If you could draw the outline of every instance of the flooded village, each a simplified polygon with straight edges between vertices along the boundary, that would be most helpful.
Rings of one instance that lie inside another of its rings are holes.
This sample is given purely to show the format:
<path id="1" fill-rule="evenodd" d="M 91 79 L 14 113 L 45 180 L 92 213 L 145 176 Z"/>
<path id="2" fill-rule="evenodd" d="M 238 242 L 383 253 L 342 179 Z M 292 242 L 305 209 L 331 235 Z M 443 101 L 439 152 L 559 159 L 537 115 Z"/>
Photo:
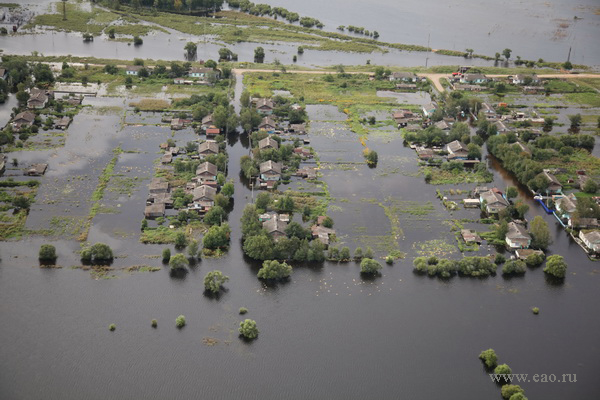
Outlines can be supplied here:
<path id="1" fill-rule="evenodd" d="M 393 39 L 343 21 L 299 15 L 276 4 L 210 1 L 155 2 L 79 1 L 0 3 L 0 287 L 1 345 L 0 398 L 283 398 L 501 398 L 505 399 L 566 398 L 595 399 L 600 391 L 597 381 L 599 319 L 583 315 L 583 305 L 599 303 L 600 167 L 597 137 L 600 132 L 600 67 L 576 55 L 550 57 L 506 49 L 458 51 L 392 43 Z M 530 374 L 528 381 L 494 381 L 494 374 Z M 599 17 L 584 3 L 578 9 L 587 24 Z M 62 35 L 72 52 L 42 41 Z M 533 375 L 554 376 L 554 380 L 534 380 Z"/>

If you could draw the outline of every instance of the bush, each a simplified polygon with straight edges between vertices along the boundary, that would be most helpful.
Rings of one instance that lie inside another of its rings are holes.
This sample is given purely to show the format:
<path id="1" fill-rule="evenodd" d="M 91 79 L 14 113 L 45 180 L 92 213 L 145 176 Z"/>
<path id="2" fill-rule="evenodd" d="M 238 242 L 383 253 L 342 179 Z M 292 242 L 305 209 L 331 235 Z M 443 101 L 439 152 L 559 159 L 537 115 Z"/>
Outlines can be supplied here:
<path id="1" fill-rule="evenodd" d="M 83 249 L 81 253 L 81 260 L 88 262 L 108 262 L 112 261 L 113 257 L 113 253 L 111 248 L 107 245 L 102 243 L 97 243 L 92 246 L 88 248 Z"/>
<path id="2" fill-rule="evenodd" d="M 355 250 L 354 256 L 354 260 L 357 261 L 361 261 L 363 257 L 363 252 L 361 247 L 357 247 Z"/>
<path id="3" fill-rule="evenodd" d="M 220 290 L 222 285 L 229 280 L 229 277 L 222 274 L 222 272 L 218 270 L 214 270 L 207 273 L 204 278 L 204 282 L 205 290 L 210 292 L 214 294 L 218 293 Z"/>
<path id="4" fill-rule="evenodd" d="M 512 371 L 510 367 L 506 364 L 500 364 L 502 365 L 498 365 L 494 370 L 494 374 L 499 375 L 508 375 L 512 374 Z M 503 378 L 505 382 L 509 382 L 506 377 L 503 377 Z"/>
<path id="5" fill-rule="evenodd" d="M 363 258 L 368 258 L 372 259 L 373 257 L 373 252 L 371 248 L 369 247 L 367 247 L 364 253 Z"/>
<path id="6" fill-rule="evenodd" d="M 264 260 L 269 259 L 273 257 L 273 243 L 269 236 L 262 234 L 247 237 L 243 245 L 243 249 L 245 254 L 254 259 L 259 260 Z"/>
<path id="7" fill-rule="evenodd" d="M 592 194 L 596 193 L 598 189 L 598 184 L 592 179 L 588 179 L 583 186 L 583 190 L 585 193 Z"/>
<path id="8" fill-rule="evenodd" d="M 155 319 L 154 318 L 151 322 L 151 326 L 154 328 L 158 327 L 157 326 L 157 320 Z"/>
<path id="9" fill-rule="evenodd" d="M 392 263 L 393 265 L 394 259 L 392 256 L 388 255 L 385 260 L 387 264 L 391 265 Z"/>
<path id="10" fill-rule="evenodd" d="M 230 229 L 228 223 L 224 223 L 220 226 L 211 226 L 204 236 L 203 241 L 203 245 L 205 249 L 212 249 L 225 248 L 229 245 L 229 241 Z"/>
<path id="11" fill-rule="evenodd" d="M 242 315 L 247 313 L 248 311 L 248 309 L 244 307 L 241 307 L 239 310 L 239 314 L 243 314 Z"/>
<path id="12" fill-rule="evenodd" d="M 291 275 L 292 271 L 292 267 L 284 262 L 279 262 L 275 260 L 267 260 L 263 262 L 262 268 L 258 272 L 257 276 L 261 279 L 282 279 L 287 278 Z"/>
<path id="13" fill-rule="evenodd" d="M 189 264 L 188 260 L 187 259 L 183 254 L 179 253 L 170 258 L 169 264 L 172 271 L 173 270 L 178 270 L 186 268 Z"/>
<path id="14" fill-rule="evenodd" d="M 30 207 L 30 201 L 27 197 L 21 196 L 15 196 L 12 201 L 12 204 L 15 209 L 29 209 Z"/>
<path id="15" fill-rule="evenodd" d="M 504 385 L 501 389 L 501 395 L 503 399 L 507 400 L 511 399 L 514 395 L 519 393 L 523 395 L 524 391 L 519 385 L 507 384 L 508 385 Z"/>
<path id="16" fill-rule="evenodd" d="M 116 329 L 116 325 L 114 324 L 110 324 L 109 326 L 109 330 L 111 331 L 115 331 Z"/>
<path id="17" fill-rule="evenodd" d="M 240 326 L 239 331 L 242 336 L 247 339 L 254 339 L 258 336 L 259 332 L 258 328 L 257 327 L 256 321 L 249 319 L 247 319 L 241 322 L 240 321 Z"/>
<path id="18" fill-rule="evenodd" d="M 361 273 L 364 274 L 369 274 L 373 275 L 379 273 L 379 271 L 382 267 L 380 263 L 372 259 L 368 258 L 364 258 L 361 262 L 360 266 L 361 268 Z"/>
<path id="19" fill-rule="evenodd" d="M 565 262 L 563 257 L 559 255 L 553 255 L 547 258 L 546 266 L 543 271 L 548 274 L 558 278 L 563 278 L 566 276 L 567 266 L 566 262 Z"/>
<path id="20" fill-rule="evenodd" d="M 486 368 L 491 369 L 496 367 L 497 365 L 497 356 L 494 350 L 492 349 L 488 349 L 486 350 L 485 350 L 480 353 L 479 357 L 484 363 L 486 367 Z"/>
<path id="21" fill-rule="evenodd" d="M 186 320 L 184 315 L 179 315 L 176 319 L 176 326 L 177 328 L 181 328 L 185 326 L 186 324 Z"/>
<path id="22" fill-rule="evenodd" d="M 184 233 L 182 232 L 177 232 L 175 238 L 175 247 L 178 248 L 183 248 L 187 246 L 187 239 Z"/>
<path id="23" fill-rule="evenodd" d="M 171 256 L 171 252 L 169 248 L 165 248 L 162 252 L 162 260 L 164 263 L 168 263 L 170 260 Z"/>
<path id="24" fill-rule="evenodd" d="M 190 258 L 195 258 L 198 254 L 199 247 L 198 242 L 197 240 L 191 240 L 188 245 L 187 251 Z"/>
<path id="25" fill-rule="evenodd" d="M 505 256 L 501 254 L 497 254 L 494 261 L 496 265 L 500 265 L 506 262 L 506 258 Z"/>
<path id="26" fill-rule="evenodd" d="M 54 246 L 49 244 L 45 244 L 40 247 L 39 254 L 39 260 L 44 261 L 55 261 L 57 257 L 56 254 L 56 250 Z"/>
<path id="27" fill-rule="evenodd" d="M 350 249 L 346 246 L 345 246 L 340 250 L 339 257 L 340 261 L 350 261 L 351 256 L 350 255 Z"/>
<path id="28" fill-rule="evenodd" d="M 218 206 L 214 206 L 206 213 L 203 220 L 206 224 L 211 225 L 219 225 L 227 218 L 227 214 L 222 207 Z"/>
<path id="29" fill-rule="evenodd" d="M 527 265 L 532 267 L 541 265 L 544 261 L 545 259 L 545 255 L 543 254 L 537 254 L 535 253 L 530 255 L 526 258 L 525 262 Z"/>
<path id="30" fill-rule="evenodd" d="M 535 315 L 538 315 L 539 313 L 539 309 L 538 307 L 534 307 L 533 306 L 532 311 Z"/>
<path id="31" fill-rule="evenodd" d="M 520 260 L 512 260 L 505 263 L 502 269 L 502 273 L 505 275 L 518 274 L 524 274 L 526 271 L 526 263 Z"/>

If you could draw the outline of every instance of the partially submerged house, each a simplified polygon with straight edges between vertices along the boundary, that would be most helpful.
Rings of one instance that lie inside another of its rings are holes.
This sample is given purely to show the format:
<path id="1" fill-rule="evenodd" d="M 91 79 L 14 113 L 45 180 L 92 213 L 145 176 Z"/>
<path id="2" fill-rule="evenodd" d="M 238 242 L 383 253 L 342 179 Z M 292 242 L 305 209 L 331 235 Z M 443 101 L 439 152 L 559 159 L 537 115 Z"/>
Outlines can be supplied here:
<path id="1" fill-rule="evenodd" d="M 483 243 L 481 238 L 477 233 L 476 231 L 467 229 L 462 229 L 461 231 L 461 235 L 463 239 L 466 244 L 472 244 L 474 243 L 479 244 Z"/>
<path id="2" fill-rule="evenodd" d="M 464 145 L 461 141 L 456 140 L 451 142 L 446 145 L 446 150 L 448 153 L 448 159 L 468 159 L 468 150 L 466 145 Z"/>
<path id="3" fill-rule="evenodd" d="M 48 165 L 49 164 L 41 163 L 31 164 L 30 168 L 25 171 L 25 175 L 32 176 L 39 176 L 44 175 L 47 169 Z"/>
<path id="4" fill-rule="evenodd" d="M 313 225 L 311 228 L 311 233 L 313 238 L 318 240 L 326 246 L 328 246 L 330 242 L 332 234 L 333 236 L 337 232 L 333 229 L 325 227 L 321 225 Z"/>
<path id="5" fill-rule="evenodd" d="M 149 189 L 149 193 L 152 194 L 161 194 L 169 193 L 170 187 L 169 188 L 169 183 L 163 178 L 153 178 L 150 184 Z"/>
<path id="6" fill-rule="evenodd" d="M 275 162 L 270 160 L 260 164 L 260 179 L 264 181 L 278 181 L 281 177 L 282 167 L 281 163 Z"/>
<path id="7" fill-rule="evenodd" d="M 197 167 L 196 173 L 196 177 L 200 179 L 200 181 L 205 180 L 216 180 L 218 172 L 217 170 L 217 166 L 209 162 L 204 162 Z"/>
<path id="8" fill-rule="evenodd" d="M 261 98 L 256 101 L 256 108 L 259 113 L 265 115 L 271 115 L 273 112 L 274 108 L 274 104 L 272 100 L 270 99 L 265 98 Z"/>
<path id="9" fill-rule="evenodd" d="M 43 109 L 47 104 L 49 100 L 49 91 L 42 89 L 32 88 L 30 91 L 30 96 L 27 102 L 27 107 L 33 109 Z"/>
<path id="10" fill-rule="evenodd" d="M 273 149 L 277 149 L 279 148 L 279 144 L 277 140 L 276 140 L 271 137 L 267 137 L 259 141 L 258 146 L 260 150 Z"/>
<path id="11" fill-rule="evenodd" d="M 161 217 L 164 217 L 165 213 L 165 207 L 166 209 L 165 203 L 152 203 L 154 204 L 147 205 L 145 206 L 144 215 L 146 219 L 153 219 Z"/>
<path id="12" fill-rule="evenodd" d="M 297 134 L 302 135 L 306 134 L 306 124 L 302 123 L 303 124 L 290 124 L 289 129 L 288 127 L 288 132 Z"/>
<path id="13" fill-rule="evenodd" d="M 263 227 L 267 232 L 270 236 L 277 240 L 283 237 L 286 237 L 287 235 L 285 231 L 287 227 L 287 222 L 283 221 L 277 217 L 273 217 L 263 222 Z"/>
<path id="14" fill-rule="evenodd" d="M 205 130 L 209 128 L 214 125 L 213 114 L 209 114 L 202 119 L 201 124 L 201 128 Z"/>
<path id="15" fill-rule="evenodd" d="M 57 119 L 54 120 L 54 124 L 55 128 L 63 130 L 66 130 L 70 124 L 71 122 L 71 118 L 67 116 Z"/>
<path id="16" fill-rule="evenodd" d="M 32 126 L 35 119 L 35 113 L 29 111 L 25 111 L 16 115 L 13 120 L 11 124 L 14 131 L 19 131 L 23 128 Z"/>
<path id="17" fill-rule="evenodd" d="M 569 220 L 577 208 L 577 199 L 573 193 L 568 195 L 560 198 L 555 201 L 556 208 L 557 214 Z"/>
<path id="18" fill-rule="evenodd" d="M 217 189 L 213 187 L 206 185 L 202 185 L 197 187 L 193 191 L 193 209 L 200 212 L 205 212 L 214 206 L 214 200 L 217 193 Z"/>
<path id="19" fill-rule="evenodd" d="M 437 104 L 436 104 L 432 102 L 422 106 L 422 110 L 424 114 L 426 117 L 430 117 L 434 114 L 438 107 Z"/>
<path id="20" fill-rule="evenodd" d="M 306 158 L 312 158 L 313 156 L 310 150 L 302 147 L 298 147 L 293 150 L 294 154 L 300 155 L 301 157 Z"/>
<path id="21" fill-rule="evenodd" d="M 216 141 L 212 140 L 208 140 L 198 145 L 198 154 L 201 156 L 205 156 L 214 155 L 219 153 L 219 146 Z"/>
<path id="22" fill-rule="evenodd" d="M 277 125 L 274 119 L 269 116 L 267 116 L 262 119 L 260 124 L 258 125 L 258 129 L 262 131 L 266 131 L 270 133 L 274 132 L 276 130 L 277 126 Z"/>
<path id="23" fill-rule="evenodd" d="M 544 170 L 541 175 L 548 181 L 548 186 L 545 191 L 549 194 L 558 194 L 562 192 L 562 186 L 556 177 L 548 171 Z"/>
<path id="24" fill-rule="evenodd" d="M 591 231 L 587 232 L 581 231 L 580 230 L 579 237 L 585 246 L 591 251 L 595 253 L 600 253 L 600 231 Z"/>
<path id="25" fill-rule="evenodd" d="M 529 247 L 531 243 L 531 237 L 523 226 L 512 221 L 508 225 L 508 231 L 506 235 L 505 241 L 510 249 L 524 249 Z"/>
<path id="26" fill-rule="evenodd" d="M 508 201 L 500 194 L 497 191 L 491 190 L 484 192 L 480 193 L 480 202 L 482 206 L 485 206 L 485 211 L 489 214 L 497 214 L 501 211 L 507 208 L 509 205 Z"/>

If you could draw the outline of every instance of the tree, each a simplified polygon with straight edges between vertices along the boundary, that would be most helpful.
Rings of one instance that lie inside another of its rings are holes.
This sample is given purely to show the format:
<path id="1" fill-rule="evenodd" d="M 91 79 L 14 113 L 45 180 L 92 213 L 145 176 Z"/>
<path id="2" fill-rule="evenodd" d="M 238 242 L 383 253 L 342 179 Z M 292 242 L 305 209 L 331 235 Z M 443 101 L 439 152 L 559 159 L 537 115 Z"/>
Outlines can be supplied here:
<path id="1" fill-rule="evenodd" d="M 181 329 L 182 328 L 186 325 L 186 319 L 184 315 L 179 315 L 176 319 L 176 327 Z"/>
<path id="2" fill-rule="evenodd" d="M 286 194 L 278 199 L 277 205 L 277 209 L 281 212 L 293 212 L 294 208 L 294 201 L 292 197 L 288 194 Z"/>
<path id="3" fill-rule="evenodd" d="M 214 294 L 218 293 L 220 290 L 222 285 L 229 280 L 229 277 L 224 275 L 221 271 L 215 270 L 207 273 L 204 278 L 204 282 L 205 290 Z"/>
<path id="4" fill-rule="evenodd" d="M 499 61 L 499 60 L 501 56 L 502 55 L 498 52 L 495 53 L 495 58 L 494 58 L 496 62 Z"/>
<path id="5" fill-rule="evenodd" d="M 563 257 L 559 255 L 553 255 L 548 257 L 545 267 L 543 271 L 546 273 L 558 278 L 563 278 L 566 276 L 567 266 L 566 262 L 565 262 Z"/>
<path id="6" fill-rule="evenodd" d="M 363 152 L 365 158 L 368 165 L 374 166 L 377 165 L 378 160 L 378 156 L 377 152 L 373 150 L 365 149 Z"/>
<path id="7" fill-rule="evenodd" d="M 373 250 L 369 247 L 367 247 L 364 253 L 363 258 L 373 258 Z"/>
<path id="8" fill-rule="evenodd" d="M 525 263 L 529 266 L 537 266 L 541 265 L 544 261 L 545 260 L 545 256 L 544 254 L 534 253 L 535 254 L 531 254 L 526 258 Z"/>
<path id="9" fill-rule="evenodd" d="M 162 259 L 163 263 L 168 263 L 170 260 L 171 256 L 171 252 L 169 248 L 164 248 L 162 252 Z"/>
<path id="10" fill-rule="evenodd" d="M 502 54 L 505 58 L 508 61 L 510 58 L 512 51 L 511 49 L 507 48 L 505 48 L 502 53 Z"/>
<path id="11" fill-rule="evenodd" d="M 499 364 L 494 370 L 494 374 L 498 375 L 511 375 L 512 371 L 510 367 L 506 364 Z M 504 378 L 504 382 L 509 382 L 509 380 L 505 376 L 499 378 Z"/>
<path id="12" fill-rule="evenodd" d="M 518 260 L 512 260 L 505 263 L 502 269 L 502 273 L 505 275 L 517 275 L 524 274 L 526 271 L 526 265 L 524 261 Z"/>
<path id="13" fill-rule="evenodd" d="M 175 242 L 175 247 L 179 248 L 183 248 L 186 247 L 187 243 L 187 239 L 184 233 L 182 232 L 177 232 L 175 237 L 174 244 Z"/>
<path id="14" fill-rule="evenodd" d="M 350 261 L 351 257 L 349 248 L 346 246 L 345 246 L 340 250 L 339 259 L 340 257 L 340 261 Z"/>
<path id="15" fill-rule="evenodd" d="M 56 250 L 54 246 L 49 244 L 45 244 L 40 247 L 39 254 L 39 260 L 44 261 L 55 261 L 57 257 L 56 254 Z"/>
<path id="16" fill-rule="evenodd" d="M 474 50 L 469 48 L 468 48 L 464 51 L 466 52 L 466 56 L 468 57 L 472 57 Z"/>
<path id="17" fill-rule="evenodd" d="M 360 265 L 362 274 L 368 274 L 373 275 L 379 273 L 379 271 L 382 267 L 380 263 L 372 259 L 368 258 L 363 258 Z"/>
<path id="18" fill-rule="evenodd" d="M 24 209 L 29 209 L 30 207 L 30 199 L 24 196 L 19 195 L 14 197 L 12 201 L 12 205 L 14 208 L 19 210 Z"/>
<path id="19" fill-rule="evenodd" d="M 188 43 L 184 46 L 184 50 L 186 51 L 188 60 L 189 59 L 191 59 L 196 55 L 197 51 L 197 46 L 195 43 L 191 42 L 186 42 Z"/>
<path id="20" fill-rule="evenodd" d="M 258 272 L 257 276 L 259 279 L 272 280 L 278 280 L 287 278 L 291 275 L 292 271 L 292 267 L 284 262 L 280 262 L 276 260 L 265 260 L 262 267 Z"/>
<path id="21" fill-rule="evenodd" d="M 54 76 L 48 64 L 39 63 L 34 66 L 33 73 L 37 84 L 50 83 L 54 82 Z"/>
<path id="22" fill-rule="evenodd" d="M 590 178 L 584 183 L 583 187 L 583 191 L 586 193 L 592 194 L 596 193 L 598 189 L 598 185 L 594 180 Z"/>
<path id="23" fill-rule="evenodd" d="M 187 249 L 188 252 L 188 256 L 191 258 L 195 258 L 198 254 L 199 245 L 197 240 L 193 239 L 189 242 Z"/>
<path id="24" fill-rule="evenodd" d="M 504 400 L 509 400 L 516 394 L 524 394 L 524 390 L 518 385 L 508 384 L 501 387 L 501 395 Z"/>
<path id="25" fill-rule="evenodd" d="M 27 102 L 29 98 L 29 93 L 21 90 L 16 93 L 16 97 L 20 105 L 25 105 Z"/>
<path id="26" fill-rule="evenodd" d="M 257 47 L 254 52 L 254 62 L 259 63 L 263 63 L 264 61 L 265 56 L 265 52 L 263 48 L 261 47 Z"/>
<path id="27" fill-rule="evenodd" d="M 309 239 L 311 236 L 311 232 L 298 223 L 294 221 L 293 221 L 286 227 L 285 232 L 289 238 L 295 237 L 301 240 L 304 239 Z"/>
<path id="28" fill-rule="evenodd" d="M 88 262 L 110 262 L 113 258 L 113 254 L 112 250 L 108 245 L 101 243 L 97 243 L 92 246 L 88 248 L 83 249 L 81 253 L 81 260 Z"/>
<path id="29" fill-rule="evenodd" d="M 258 336 L 259 332 L 258 328 L 257 327 L 256 321 L 249 319 L 247 319 L 239 323 L 241 324 L 240 325 L 239 332 L 244 338 L 249 339 L 254 339 Z"/>
<path id="30" fill-rule="evenodd" d="M 229 197 L 233 196 L 234 192 L 234 186 L 233 182 L 230 181 L 223 185 L 221 192 L 224 196 Z"/>
<path id="31" fill-rule="evenodd" d="M 135 46 L 139 46 L 143 44 L 143 40 L 138 36 L 134 36 L 133 41 L 133 42 Z"/>
<path id="32" fill-rule="evenodd" d="M 513 186 L 509 186 L 507 189 L 506 194 L 507 198 L 512 199 L 517 197 L 518 196 L 518 192 L 517 188 Z"/>
<path id="33" fill-rule="evenodd" d="M 188 260 L 183 253 L 178 253 L 170 258 L 169 265 L 172 271 L 173 270 L 178 270 L 185 269 L 189 264 Z"/>
<path id="34" fill-rule="evenodd" d="M 354 255 L 354 260 L 357 261 L 361 261 L 363 257 L 363 252 L 361 247 L 357 247 L 355 250 Z"/>
<path id="35" fill-rule="evenodd" d="M 480 160 L 482 156 L 480 146 L 479 146 L 474 143 L 469 143 L 467 147 L 468 151 L 468 155 L 467 157 L 472 160 L 478 159 Z"/>
<path id="36" fill-rule="evenodd" d="M 573 67 L 572 63 L 570 61 L 566 61 L 566 62 L 562 64 L 563 68 L 567 70 L 571 70 Z"/>
<path id="37" fill-rule="evenodd" d="M 219 225 L 226 219 L 227 215 L 223 208 L 219 206 L 213 206 L 205 215 L 203 220 L 206 224 L 211 225 Z"/>
<path id="38" fill-rule="evenodd" d="M 273 252 L 273 243 L 271 239 L 264 234 L 257 234 L 259 235 L 250 236 L 244 241 L 243 248 L 244 252 L 251 258 L 258 260 L 266 260 L 272 258 Z"/>
<path id="39" fill-rule="evenodd" d="M 226 223 L 221 224 L 223 225 L 217 226 L 218 225 L 211 226 L 204 236 L 203 240 L 203 244 L 204 248 L 209 249 L 226 248 L 229 244 L 230 226 Z"/>
<path id="40" fill-rule="evenodd" d="M 582 120 L 581 114 L 577 113 L 579 114 L 571 115 L 568 116 L 568 117 L 570 121 L 571 125 L 570 124 L 571 129 L 576 129 L 580 127 Z"/>
<path id="41" fill-rule="evenodd" d="M 490 348 L 490 349 L 485 350 L 480 353 L 479 357 L 485 364 L 486 368 L 491 369 L 496 367 L 497 365 L 497 356 L 494 350 Z"/>
<path id="42" fill-rule="evenodd" d="M 127 88 L 131 88 L 133 83 L 133 81 L 131 77 L 132 76 L 127 76 L 125 79 L 125 87 Z"/>
<path id="43" fill-rule="evenodd" d="M 545 221 L 541 216 L 536 216 L 533 220 L 531 224 L 530 232 L 532 239 L 531 245 L 533 248 L 540 249 L 544 250 L 548 248 L 552 241 L 549 230 L 548 225 Z"/>

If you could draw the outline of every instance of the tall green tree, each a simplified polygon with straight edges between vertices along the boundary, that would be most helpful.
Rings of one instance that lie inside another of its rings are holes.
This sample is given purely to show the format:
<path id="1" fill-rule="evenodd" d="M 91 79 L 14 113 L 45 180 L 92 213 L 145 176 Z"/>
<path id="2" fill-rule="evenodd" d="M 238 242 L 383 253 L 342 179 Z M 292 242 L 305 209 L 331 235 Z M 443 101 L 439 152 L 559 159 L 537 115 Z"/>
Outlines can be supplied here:
<path id="1" fill-rule="evenodd" d="M 544 250 L 548 248 L 552 241 L 549 230 L 548 225 L 545 221 L 541 216 L 536 216 L 533 220 L 531 224 L 530 231 L 532 237 L 532 241 L 531 246 L 535 248 Z"/>

